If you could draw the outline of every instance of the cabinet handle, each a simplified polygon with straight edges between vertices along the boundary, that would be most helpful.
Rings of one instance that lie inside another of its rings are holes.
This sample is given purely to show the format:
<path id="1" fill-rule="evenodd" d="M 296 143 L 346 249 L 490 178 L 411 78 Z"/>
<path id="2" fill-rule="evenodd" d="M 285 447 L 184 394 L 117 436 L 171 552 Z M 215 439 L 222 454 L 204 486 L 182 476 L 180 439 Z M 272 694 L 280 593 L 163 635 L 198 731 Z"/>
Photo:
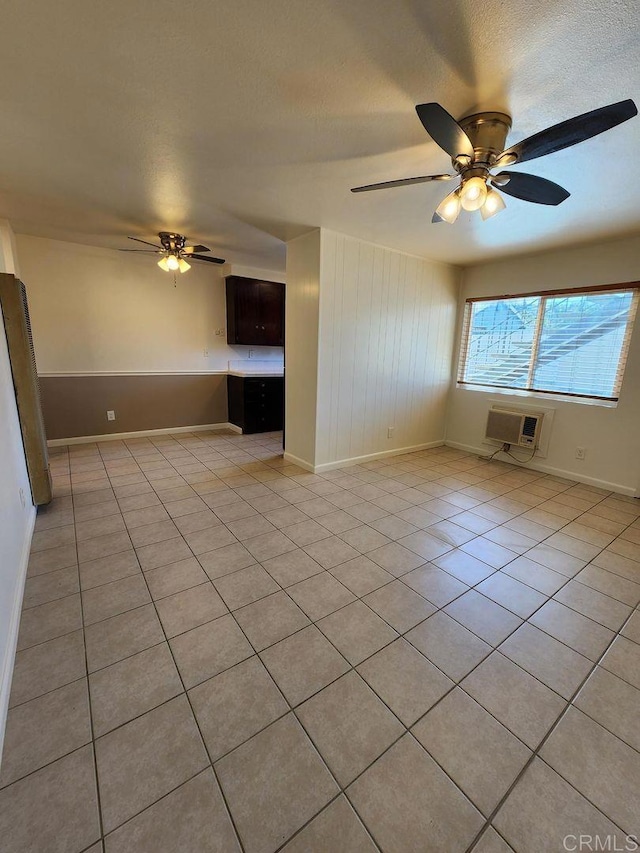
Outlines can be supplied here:
<path id="1" fill-rule="evenodd" d="M 254 327 L 257 329 L 259 329 L 259 326 L 257 325 Z"/>
<path id="2" fill-rule="evenodd" d="M 265 330 L 265 326 L 264 325 L 260 328 L 263 330 Z"/>

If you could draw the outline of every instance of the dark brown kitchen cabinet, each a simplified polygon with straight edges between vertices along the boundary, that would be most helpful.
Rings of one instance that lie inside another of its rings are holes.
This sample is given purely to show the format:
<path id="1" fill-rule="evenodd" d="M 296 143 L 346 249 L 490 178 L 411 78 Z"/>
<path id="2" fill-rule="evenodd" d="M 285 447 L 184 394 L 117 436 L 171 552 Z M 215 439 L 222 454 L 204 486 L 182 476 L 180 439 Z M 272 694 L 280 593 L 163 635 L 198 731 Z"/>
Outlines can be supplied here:
<path id="1" fill-rule="evenodd" d="M 227 342 L 231 344 L 265 346 L 284 346 L 284 321 L 285 285 L 281 283 L 271 282 L 237 276 L 228 276 L 226 280 L 227 332 Z"/>
<path id="2" fill-rule="evenodd" d="M 274 431 L 283 429 L 284 390 L 284 377 L 243 377 L 228 375 L 228 396 L 229 422 L 242 428 L 244 434 Z"/>

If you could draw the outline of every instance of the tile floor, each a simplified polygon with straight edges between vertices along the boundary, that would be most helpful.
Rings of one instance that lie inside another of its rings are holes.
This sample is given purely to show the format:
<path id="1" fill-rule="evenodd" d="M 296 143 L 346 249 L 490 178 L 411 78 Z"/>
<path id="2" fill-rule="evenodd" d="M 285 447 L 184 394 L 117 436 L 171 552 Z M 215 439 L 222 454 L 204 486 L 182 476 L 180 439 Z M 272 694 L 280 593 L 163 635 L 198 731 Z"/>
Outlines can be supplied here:
<path id="1" fill-rule="evenodd" d="M 29 566 L 0 780 L 0 847 L 3 852 L 220 853 L 298 853 L 563 851 L 576 848 L 573 836 L 600 836 L 601 849 L 625 849 L 625 836 L 640 833 L 640 504 L 632 499 L 442 447 L 312 476 L 282 460 L 279 436 L 202 433 L 59 448 L 51 458 L 57 498 L 38 514 Z"/>

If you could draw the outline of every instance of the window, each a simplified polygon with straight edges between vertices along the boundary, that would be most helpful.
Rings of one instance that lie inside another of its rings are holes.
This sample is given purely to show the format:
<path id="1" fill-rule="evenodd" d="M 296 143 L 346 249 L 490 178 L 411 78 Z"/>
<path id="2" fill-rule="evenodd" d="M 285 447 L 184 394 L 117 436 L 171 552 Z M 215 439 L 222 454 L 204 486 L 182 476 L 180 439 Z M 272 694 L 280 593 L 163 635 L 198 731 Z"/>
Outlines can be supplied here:
<path id="1" fill-rule="evenodd" d="M 550 291 L 513 297 L 470 299 L 466 303 L 458 379 L 459 384 L 568 395 L 615 401 L 619 395 L 640 287 L 634 284 L 580 290 Z"/>

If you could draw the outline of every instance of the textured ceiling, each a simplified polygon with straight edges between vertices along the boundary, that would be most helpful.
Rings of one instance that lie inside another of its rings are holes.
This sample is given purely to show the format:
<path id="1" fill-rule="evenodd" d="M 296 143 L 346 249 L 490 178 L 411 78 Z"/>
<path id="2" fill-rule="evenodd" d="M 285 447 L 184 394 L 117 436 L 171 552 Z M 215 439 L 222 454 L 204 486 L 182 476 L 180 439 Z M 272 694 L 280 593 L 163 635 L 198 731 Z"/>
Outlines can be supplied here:
<path id="1" fill-rule="evenodd" d="M 580 146 L 526 164 L 526 170 L 566 185 L 572 197 L 556 209 L 507 198 L 508 209 L 485 224 L 478 215 L 464 214 L 454 226 L 430 224 L 431 213 L 450 185 L 428 184 L 361 195 L 349 194 L 350 186 L 447 170 L 451 161 L 426 135 L 414 112 L 415 103 L 438 100 L 456 117 L 480 109 L 501 109 L 513 115 L 512 142 L 569 117 L 630 96 L 640 102 L 640 19 L 636 0 L 378 0 L 170 0 L 114 0 L 100 4 L 77 0 L 32 0 L 3 4 L 0 62 L 0 216 L 10 218 L 16 231 L 113 247 L 126 245 L 127 233 L 147 237 L 164 228 L 183 231 L 233 262 L 276 268 L 284 266 L 284 241 L 318 225 L 408 252 L 460 264 L 640 230 L 640 117 Z"/>

